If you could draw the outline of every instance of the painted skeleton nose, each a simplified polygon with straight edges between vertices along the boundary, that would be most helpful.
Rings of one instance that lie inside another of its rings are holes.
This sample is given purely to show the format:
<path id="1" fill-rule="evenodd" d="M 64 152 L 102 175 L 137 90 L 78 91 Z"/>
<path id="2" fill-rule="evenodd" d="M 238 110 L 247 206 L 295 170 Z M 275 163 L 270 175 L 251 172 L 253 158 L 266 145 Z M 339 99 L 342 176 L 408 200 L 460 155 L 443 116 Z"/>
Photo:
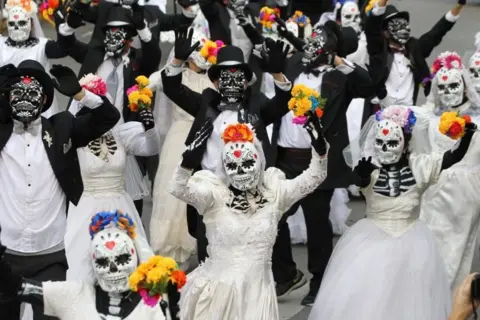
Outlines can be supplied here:
<path id="1" fill-rule="evenodd" d="M 244 174 L 245 172 L 241 166 L 239 166 L 237 170 L 237 173 L 240 174 Z"/>
<path id="2" fill-rule="evenodd" d="M 387 152 L 387 145 L 385 144 L 383 144 L 382 149 L 383 152 Z"/>
<path id="3" fill-rule="evenodd" d="M 112 272 L 118 272 L 118 270 L 117 266 L 114 262 L 110 262 L 109 271 Z"/>

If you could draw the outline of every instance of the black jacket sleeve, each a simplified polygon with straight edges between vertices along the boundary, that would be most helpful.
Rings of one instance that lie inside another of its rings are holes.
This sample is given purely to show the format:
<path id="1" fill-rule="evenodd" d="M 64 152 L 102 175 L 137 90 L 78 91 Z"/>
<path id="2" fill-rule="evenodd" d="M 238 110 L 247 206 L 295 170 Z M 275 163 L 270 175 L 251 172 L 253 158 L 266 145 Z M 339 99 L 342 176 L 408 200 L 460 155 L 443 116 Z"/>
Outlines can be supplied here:
<path id="1" fill-rule="evenodd" d="M 182 14 L 166 14 L 159 10 L 159 27 L 160 31 L 171 31 L 183 26 L 188 26 L 192 23 L 194 19 L 193 18 L 189 18 L 185 16 Z"/>
<path id="2" fill-rule="evenodd" d="M 273 98 L 269 99 L 267 103 L 260 109 L 260 114 L 262 118 L 263 123 L 267 126 L 279 120 L 286 114 L 289 112 L 288 103 L 291 97 L 291 93 L 290 90 L 285 91 L 280 89 L 276 84 L 275 86 L 275 95 Z"/>
<path id="3" fill-rule="evenodd" d="M 158 69 L 161 59 L 161 51 L 159 41 L 152 35 L 151 41 L 147 42 L 141 41 L 142 47 L 141 57 L 139 63 L 139 70 L 140 74 L 148 77 Z"/>
<path id="4" fill-rule="evenodd" d="M 455 164 L 461 161 L 467 152 L 473 136 L 475 132 L 474 130 L 467 130 L 463 138 L 458 142 L 453 149 L 448 151 L 444 153 L 442 162 L 441 171 L 449 168 Z"/>
<path id="5" fill-rule="evenodd" d="M 357 98 L 369 98 L 375 94 L 375 89 L 371 78 L 369 74 L 366 70 L 356 64 L 353 71 L 347 75 L 348 81 L 348 91 L 352 99 Z"/>
<path id="6" fill-rule="evenodd" d="M 202 95 L 194 91 L 182 84 L 182 73 L 174 76 L 166 76 L 165 70 L 161 72 L 163 85 L 163 90 L 164 94 L 182 109 L 186 112 L 195 117 L 199 111 L 201 107 Z"/>
<path id="7" fill-rule="evenodd" d="M 421 36 L 418 41 L 419 48 L 425 58 L 429 57 L 435 47 L 437 47 L 441 42 L 443 38 L 454 26 L 455 22 L 449 22 L 444 15 L 433 27 L 431 30 Z"/>

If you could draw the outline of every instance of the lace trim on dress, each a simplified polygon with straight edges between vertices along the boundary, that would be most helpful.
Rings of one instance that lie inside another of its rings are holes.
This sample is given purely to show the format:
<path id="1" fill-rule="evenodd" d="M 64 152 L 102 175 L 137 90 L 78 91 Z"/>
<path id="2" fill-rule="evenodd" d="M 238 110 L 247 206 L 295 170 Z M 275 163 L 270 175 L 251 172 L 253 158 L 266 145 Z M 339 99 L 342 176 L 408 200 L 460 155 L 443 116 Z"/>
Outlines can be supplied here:
<path id="1" fill-rule="evenodd" d="M 39 39 L 37 38 L 30 38 L 22 42 L 17 42 L 13 40 L 10 38 L 8 38 L 5 42 L 6 45 L 11 47 L 20 48 L 27 48 L 32 47 L 38 44 L 39 43 Z"/>

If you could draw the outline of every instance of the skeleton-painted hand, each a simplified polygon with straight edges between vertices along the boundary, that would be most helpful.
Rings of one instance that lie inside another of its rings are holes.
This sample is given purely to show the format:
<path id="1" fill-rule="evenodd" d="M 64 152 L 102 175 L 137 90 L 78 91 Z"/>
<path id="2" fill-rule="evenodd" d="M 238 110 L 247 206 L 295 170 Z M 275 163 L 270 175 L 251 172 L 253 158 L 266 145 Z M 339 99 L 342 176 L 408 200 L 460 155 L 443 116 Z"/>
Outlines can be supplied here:
<path id="1" fill-rule="evenodd" d="M 324 156 L 327 152 L 327 145 L 323 133 L 323 129 L 321 124 L 321 120 L 315 115 L 311 114 L 308 119 L 304 126 L 310 136 L 311 140 L 311 145 L 320 156 Z"/>
<path id="2" fill-rule="evenodd" d="M 364 156 L 358 163 L 354 170 L 354 173 L 361 178 L 370 178 L 371 175 L 373 171 L 377 169 L 377 167 L 373 164 L 372 163 L 372 157 L 369 157 L 367 160 Z"/>
<path id="3" fill-rule="evenodd" d="M 148 109 L 144 109 L 139 112 L 140 119 L 145 129 L 145 131 L 147 131 L 155 127 L 154 117 L 152 111 Z"/>
<path id="4" fill-rule="evenodd" d="M 69 27 L 73 29 L 76 29 L 85 25 L 83 21 L 83 16 L 80 10 L 73 7 L 69 10 L 69 11 L 66 18 L 66 22 Z"/>
<path id="5" fill-rule="evenodd" d="M 286 64 L 287 56 L 290 50 L 290 47 L 291 46 L 280 40 L 275 41 L 270 38 L 266 38 L 264 42 L 262 50 L 260 51 L 262 58 L 264 62 L 264 68 L 265 72 L 272 73 L 282 73 L 284 69 Z"/>
<path id="6" fill-rule="evenodd" d="M 238 25 L 242 26 L 246 25 L 250 22 L 248 18 L 245 14 L 242 7 L 242 10 L 239 10 L 235 12 L 235 18 L 239 21 Z"/>
<path id="7" fill-rule="evenodd" d="M 59 65 L 53 65 L 49 73 L 55 77 L 52 80 L 55 87 L 58 91 L 64 95 L 69 97 L 73 97 L 82 91 L 80 84 L 76 75 L 74 71 L 69 68 L 65 66 Z"/>
<path id="8" fill-rule="evenodd" d="M 189 30 L 186 28 L 181 28 L 176 30 L 175 31 L 175 40 L 174 53 L 174 57 L 179 60 L 186 61 L 196 48 L 200 46 L 200 41 L 198 41 L 192 45 L 193 32 L 194 32 L 193 28 Z M 188 35 L 187 32 L 188 31 Z"/>
<path id="9" fill-rule="evenodd" d="M 196 133 L 195 138 L 191 144 L 187 146 L 186 150 L 183 154 L 183 158 L 181 166 L 186 169 L 195 169 L 199 167 L 201 163 L 204 154 L 207 146 L 207 142 L 212 133 L 214 128 L 213 123 L 211 119 L 207 119 L 207 120 L 200 130 Z"/>

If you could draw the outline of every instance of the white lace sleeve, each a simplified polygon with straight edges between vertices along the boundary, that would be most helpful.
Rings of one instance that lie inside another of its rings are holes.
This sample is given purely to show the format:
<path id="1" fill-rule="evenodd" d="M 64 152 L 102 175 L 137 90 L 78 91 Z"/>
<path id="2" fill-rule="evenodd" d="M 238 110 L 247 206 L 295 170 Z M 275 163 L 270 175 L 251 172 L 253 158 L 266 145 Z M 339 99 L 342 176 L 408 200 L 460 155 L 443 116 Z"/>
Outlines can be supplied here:
<path id="1" fill-rule="evenodd" d="M 266 187 L 272 190 L 276 190 L 276 197 L 279 203 L 278 209 L 280 214 L 284 213 L 294 204 L 315 190 L 327 177 L 327 155 L 320 157 L 312 148 L 312 158 L 309 168 L 295 178 L 290 180 L 286 179 L 284 174 L 279 169 L 273 168 L 268 169 L 265 174 L 265 181 Z"/>
<path id="2" fill-rule="evenodd" d="M 154 155 L 159 153 L 160 139 L 156 129 L 153 128 L 145 132 L 144 128 L 142 123 L 131 121 L 118 126 L 115 130 L 120 140 L 125 147 L 126 152 L 130 155 L 141 156 L 149 156 Z"/>
<path id="3" fill-rule="evenodd" d="M 213 193 L 213 185 L 208 182 L 208 175 L 214 175 L 209 171 L 203 170 L 192 175 L 192 171 L 185 169 L 180 166 L 177 166 L 173 174 L 172 180 L 170 181 L 169 188 L 170 193 L 177 198 L 196 208 L 199 213 L 203 215 L 213 204 L 214 200 Z"/>
<path id="4" fill-rule="evenodd" d="M 88 284 L 83 282 L 67 281 L 49 281 L 42 283 L 43 288 L 44 310 L 45 315 L 55 317 L 61 319 L 71 319 L 71 313 L 82 308 L 82 301 L 87 289 Z"/>

